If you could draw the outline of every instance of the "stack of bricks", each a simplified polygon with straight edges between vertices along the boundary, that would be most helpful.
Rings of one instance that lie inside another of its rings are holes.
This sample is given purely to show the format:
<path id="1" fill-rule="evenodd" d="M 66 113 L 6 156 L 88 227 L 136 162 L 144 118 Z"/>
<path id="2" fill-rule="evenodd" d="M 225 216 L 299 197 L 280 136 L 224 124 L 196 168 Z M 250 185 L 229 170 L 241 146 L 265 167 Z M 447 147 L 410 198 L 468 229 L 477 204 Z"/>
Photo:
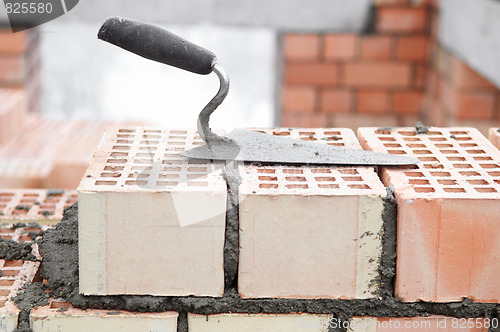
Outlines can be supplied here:
<path id="1" fill-rule="evenodd" d="M 284 50 L 285 64 L 282 97 L 282 125 L 287 126 L 346 126 L 354 128 L 369 125 L 389 126 L 414 124 L 422 115 L 425 93 L 425 79 L 429 50 L 429 38 L 430 12 L 427 1 L 398 1 L 374 0 L 375 14 L 374 30 L 364 35 L 331 33 L 315 34 L 288 34 L 284 36 Z"/>
<path id="2" fill-rule="evenodd" d="M 12 88 L 24 91 L 27 97 L 27 105 L 29 110 L 33 112 L 38 112 L 40 108 L 39 96 L 40 90 L 40 77 L 39 32 L 37 28 L 14 33 L 8 28 L 0 29 L 0 89 L 5 88 Z"/>
<path id="3" fill-rule="evenodd" d="M 283 38 L 284 66 L 281 100 L 281 124 L 285 126 L 344 126 L 355 128 L 366 126 L 399 126 L 412 125 L 419 120 L 429 125 L 442 126 L 477 126 L 485 135 L 489 127 L 500 125 L 500 89 L 494 85 L 441 45 L 438 40 L 439 0 L 373 0 L 373 26 L 368 28 L 365 35 L 334 33 L 285 34 Z"/>

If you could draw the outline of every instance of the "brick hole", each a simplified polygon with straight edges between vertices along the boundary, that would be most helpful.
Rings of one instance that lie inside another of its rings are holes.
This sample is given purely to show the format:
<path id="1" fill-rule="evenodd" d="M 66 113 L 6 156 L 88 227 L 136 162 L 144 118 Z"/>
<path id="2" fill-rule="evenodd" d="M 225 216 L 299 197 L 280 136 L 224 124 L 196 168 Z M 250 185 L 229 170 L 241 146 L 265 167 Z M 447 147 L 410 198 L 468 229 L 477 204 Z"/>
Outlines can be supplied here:
<path id="1" fill-rule="evenodd" d="M 116 142 L 116 143 L 121 144 L 133 144 L 133 141 L 129 140 L 118 139 Z"/>
<path id="2" fill-rule="evenodd" d="M 15 195 L 13 194 L 0 194 L 0 199 L 3 200 L 9 200 Z"/>
<path id="3" fill-rule="evenodd" d="M 474 147 L 478 147 L 478 145 L 474 143 L 463 143 L 459 144 L 460 146 L 465 148 Z"/>
<path id="4" fill-rule="evenodd" d="M 178 183 L 179 182 L 171 181 L 157 181 L 156 184 L 158 186 L 176 186 Z"/>
<path id="5" fill-rule="evenodd" d="M 188 172 L 202 172 L 206 173 L 208 171 L 207 168 L 208 167 L 198 167 L 194 166 L 196 167 L 188 167 Z"/>
<path id="6" fill-rule="evenodd" d="M 179 175 L 177 174 L 160 174 L 158 177 L 161 179 L 172 179 L 179 178 Z"/>
<path id="7" fill-rule="evenodd" d="M 305 135 L 311 136 L 315 135 L 315 132 L 309 131 L 299 131 L 299 135 L 302 136 L 307 136 Z"/>
<path id="8" fill-rule="evenodd" d="M 182 152 L 184 151 L 184 148 L 180 147 L 178 148 L 171 148 L 171 151 Z"/>
<path id="9" fill-rule="evenodd" d="M 163 167 L 162 170 L 166 172 L 179 172 L 183 169 L 180 167 L 175 167 L 171 166 L 173 167 L 166 166 L 168 167 Z"/>
<path id="10" fill-rule="evenodd" d="M 189 159 L 188 162 L 189 165 L 202 165 L 206 164 L 206 161 L 204 160 L 197 160 Z"/>
<path id="11" fill-rule="evenodd" d="M 334 146 L 344 147 L 346 145 L 343 143 L 338 143 L 332 142 L 328 142 L 327 145 Z"/>
<path id="12" fill-rule="evenodd" d="M 416 142 L 421 141 L 420 138 L 416 137 L 403 137 L 403 140 L 409 142 Z"/>
<path id="13" fill-rule="evenodd" d="M 160 135 L 148 134 L 143 134 L 142 137 L 143 139 L 150 140 L 150 139 L 153 140 L 158 140 L 162 137 Z"/>
<path id="14" fill-rule="evenodd" d="M 33 198 L 38 198 L 39 196 L 39 194 L 33 193 L 27 193 L 23 194 L 23 197 L 26 198 L 32 197 Z M 57 195 L 51 195 L 54 196 L 59 196 Z M 59 195 L 60 197 L 60 194 Z"/>
<path id="15" fill-rule="evenodd" d="M 465 150 L 470 154 L 486 154 L 486 152 L 484 150 L 480 149 L 474 149 L 472 150 Z"/>
<path id="16" fill-rule="evenodd" d="M 449 188 L 443 188 L 444 191 L 450 193 L 465 193 L 466 191 L 465 189 L 456 187 L 453 187 Z"/>
<path id="17" fill-rule="evenodd" d="M 183 146 L 187 143 L 184 142 L 176 141 L 169 141 L 167 142 L 169 145 L 178 146 Z"/>
<path id="18" fill-rule="evenodd" d="M 455 150 L 440 150 L 441 153 L 446 154 L 458 154 L 459 152 Z"/>
<path id="19" fill-rule="evenodd" d="M 378 129 L 380 130 L 375 130 L 375 134 L 380 135 L 390 135 L 391 133 L 391 131 L 389 130 L 384 130 Z"/>
<path id="20" fill-rule="evenodd" d="M 488 156 L 479 156 L 477 157 L 473 157 L 474 160 L 479 161 L 490 161 L 494 159 Z"/>
<path id="21" fill-rule="evenodd" d="M 278 179 L 277 177 L 269 176 L 260 176 L 257 178 L 261 181 L 277 181 Z"/>
<path id="22" fill-rule="evenodd" d="M 116 145 L 111 148 L 114 150 L 130 150 L 131 146 L 127 145 Z"/>
<path id="23" fill-rule="evenodd" d="M 122 171 L 124 168 L 124 166 L 105 166 L 104 169 L 106 171 Z"/>
<path id="24" fill-rule="evenodd" d="M 311 136 L 309 137 L 300 137 L 300 140 L 307 141 L 315 141 L 318 139 L 316 138 Z"/>
<path id="25" fill-rule="evenodd" d="M 457 141 L 468 141 L 472 140 L 472 138 L 468 136 L 464 136 L 466 137 L 455 137 L 454 139 Z"/>
<path id="26" fill-rule="evenodd" d="M 40 210 L 47 210 L 54 211 L 56 207 L 55 204 L 41 204 L 40 206 Z"/>
<path id="27" fill-rule="evenodd" d="M 357 170 L 353 168 L 341 168 L 337 170 L 340 174 L 349 175 L 355 175 L 359 174 Z"/>
<path id="28" fill-rule="evenodd" d="M 204 145 L 204 142 L 193 142 L 192 145 L 201 146 L 199 145 Z"/>
<path id="29" fill-rule="evenodd" d="M 148 181 L 144 180 L 129 180 L 124 183 L 127 185 L 147 185 Z"/>
<path id="30" fill-rule="evenodd" d="M 126 163 L 126 159 L 108 159 L 107 162 L 111 164 L 124 164 Z"/>
<path id="31" fill-rule="evenodd" d="M 9 260 L 4 262 L 4 267 L 22 267 L 24 263 L 23 260 Z"/>
<path id="32" fill-rule="evenodd" d="M 6 235 L 2 234 L 1 237 L 1 238 L 6 239 L 11 239 L 14 238 L 10 235 Z"/>
<path id="33" fill-rule="evenodd" d="M 290 134 L 290 132 L 286 131 L 273 131 L 273 135 L 278 136 L 289 136 Z"/>
<path id="34" fill-rule="evenodd" d="M 278 188 L 278 184 L 273 184 L 265 183 L 264 185 L 264 183 L 259 185 L 259 188 L 266 189 L 274 189 Z"/>
<path id="35" fill-rule="evenodd" d="M 145 129 L 144 132 L 147 133 L 153 133 L 160 134 L 161 132 L 161 130 L 153 129 Z"/>
<path id="36" fill-rule="evenodd" d="M 181 130 L 171 130 L 170 133 L 176 135 L 186 135 L 187 133 L 187 131 Z"/>
<path id="37" fill-rule="evenodd" d="M 284 178 L 288 181 L 295 182 L 304 182 L 308 180 L 304 177 L 295 176 L 291 176 L 290 177 L 286 177 Z"/>
<path id="38" fill-rule="evenodd" d="M 499 179 L 495 179 L 494 182 L 498 184 L 500 184 L 500 180 Z"/>
<path id="39" fill-rule="evenodd" d="M 462 168 L 473 168 L 473 166 L 469 164 L 465 163 L 462 163 L 458 164 L 454 164 L 452 165 L 456 168 L 464 169 Z"/>
<path id="40" fill-rule="evenodd" d="M 125 133 L 129 134 L 131 133 L 135 133 L 135 129 L 119 129 L 118 132 L 121 133 Z"/>
<path id="41" fill-rule="evenodd" d="M 429 131 L 425 134 L 427 135 L 434 136 L 443 136 L 443 133 L 439 131 Z"/>
<path id="42" fill-rule="evenodd" d="M 446 158 L 450 161 L 466 161 L 466 158 L 462 157 L 448 157 Z"/>
<path id="43" fill-rule="evenodd" d="M 110 153 L 110 156 L 113 157 L 124 157 L 128 156 L 128 153 L 124 152 L 114 152 Z"/>
<path id="44" fill-rule="evenodd" d="M 426 146 L 425 144 L 415 143 L 410 143 L 412 144 L 407 144 L 408 147 L 413 148 L 425 148 Z"/>
<path id="45" fill-rule="evenodd" d="M 480 173 L 479 173 L 475 171 L 460 171 L 459 173 L 464 176 L 480 176 Z"/>
<path id="46" fill-rule="evenodd" d="M 480 164 L 480 167 L 484 168 L 482 169 L 487 169 L 500 168 L 500 165 L 496 164 Z"/>
<path id="47" fill-rule="evenodd" d="M 151 175 L 147 173 L 136 173 L 138 174 L 131 173 L 133 174 L 129 174 L 128 178 L 131 178 L 135 179 L 139 178 L 139 179 L 143 178 L 147 178 Z"/>
<path id="48" fill-rule="evenodd" d="M 181 136 L 171 135 L 167 138 L 170 140 L 185 140 L 186 138 L 186 136 Z"/>
<path id="49" fill-rule="evenodd" d="M 490 176 L 496 177 L 500 177 L 500 171 L 492 171 L 490 172 L 491 171 L 487 172 Z"/>
<path id="50" fill-rule="evenodd" d="M 188 187 L 189 186 L 196 187 L 208 187 L 208 182 L 199 182 L 201 181 L 194 182 L 191 181 L 187 182 Z"/>
<path id="51" fill-rule="evenodd" d="M 403 150 L 388 150 L 388 151 L 389 154 L 402 155 L 407 153 Z"/>
<path id="52" fill-rule="evenodd" d="M 12 215 L 25 215 L 29 212 L 27 211 L 23 209 L 24 210 L 18 210 L 16 209 L 12 211 Z"/>
<path id="53" fill-rule="evenodd" d="M 455 135 L 468 135 L 469 133 L 465 131 L 450 131 L 450 134 Z"/>
<path id="54" fill-rule="evenodd" d="M 316 174 L 320 173 L 318 174 L 326 174 L 331 173 L 331 170 L 326 168 L 315 168 L 310 170 L 312 171 L 311 172 Z"/>
<path id="55" fill-rule="evenodd" d="M 185 163 L 181 160 L 165 160 L 161 162 L 163 163 L 161 164 L 168 165 L 182 165 Z"/>
<path id="56" fill-rule="evenodd" d="M 95 182 L 95 185 L 116 185 L 117 183 L 117 181 L 109 181 L 99 180 Z"/>
<path id="57" fill-rule="evenodd" d="M 409 184 L 416 185 L 430 185 L 429 180 L 423 179 L 410 179 L 409 182 Z"/>
<path id="58" fill-rule="evenodd" d="M 0 289 L 0 296 L 5 297 L 7 297 L 10 293 L 10 289 Z"/>
<path id="59" fill-rule="evenodd" d="M 0 209 L 2 209 L 6 208 L 7 205 L 3 203 L 0 203 Z"/>
<path id="60" fill-rule="evenodd" d="M 318 184 L 318 187 L 321 189 L 338 189 L 339 187 L 339 185 L 337 184 Z"/>
<path id="61" fill-rule="evenodd" d="M 33 240 L 30 236 L 26 235 L 22 235 L 19 237 L 19 241 L 28 242 L 32 242 Z"/>
<path id="62" fill-rule="evenodd" d="M 159 143 L 159 141 L 145 140 L 144 140 L 140 141 L 140 143 L 141 145 L 150 146 L 158 145 Z"/>
<path id="63" fill-rule="evenodd" d="M 104 172 L 100 174 L 100 177 L 107 178 L 114 178 L 121 177 L 121 173 L 117 172 Z"/>
<path id="64" fill-rule="evenodd" d="M 416 132 L 412 131 L 398 131 L 398 133 L 404 136 L 416 136 Z"/>
<path id="65" fill-rule="evenodd" d="M 427 162 L 436 161 L 434 162 L 440 161 L 437 158 L 433 157 L 419 157 L 419 159 L 423 162 Z"/>
<path id="66" fill-rule="evenodd" d="M 308 185 L 306 184 L 288 184 L 285 186 L 289 189 L 308 189 Z"/>
<path id="67" fill-rule="evenodd" d="M 434 188 L 430 187 L 413 187 L 414 191 L 420 193 L 428 193 L 435 192 Z"/>
<path id="68" fill-rule="evenodd" d="M 257 169 L 257 172 L 260 173 L 275 173 L 275 170 L 274 169 L 270 169 L 261 168 Z"/>
<path id="69" fill-rule="evenodd" d="M 135 164 L 142 164 L 142 165 L 146 164 L 151 165 L 153 161 L 150 159 L 134 159 L 133 162 Z"/>
<path id="70" fill-rule="evenodd" d="M 430 142 L 431 141 L 438 142 L 447 141 L 447 139 L 443 137 L 429 137 Z"/>
<path id="71" fill-rule="evenodd" d="M 358 176 L 350 176 L 348 177 L 343 177 L 341 178 L 345 181 L 354 181 L 358 182 L 363 180 L 362 177 Z"/>
<path id="72" fill-rule="evenodd" d="M 9 287 L 13 285 L 15 281 L 16 280 L 4 279 L 0 279 L 0 286 Z"/>
<path id="73" fill-rule="evenodd" d="M 468 183 L 472 185 L 486 185 L 490 184 L 485 180 L 483 179 L 476 179 L 472 180 L 467 180 Z"/>
<path id="74" fill-rule="evenodd" d="M 329 136 L 340 136 L 343 134 L 339 131 L 326 131 L 325 130 L 324 135 Z"/>
<path id="75" fill-rule="evenodd" d="M 429 150 L 412 150 L 413 153 L 417 155 L 424 155 L 431 154 L 433 153 Z"/>
<path id="76" fill-rule="evenodd" d="M 119 134 L 118 133 L 117 138 L 124 139 L 132 139 L 133 137 L 133 135 L 125 134 Z"/>
<path id="77" fill-rule="evenodd" d="M 427 169 L 442 169 L 445 167 L 441 164 L 437 163 L 432 163 L 428 164 L 423 164 L 423 167 Z"/>
<path id="78" fill-rule="evenodd" d="M 398 165 L 399 169 L 419 169 L 419 166 L 415 165 L 400 165 L 399 167 Z"/>
<path id="79" fill-rule="evenodd" d="M 366 184 L 348 184 L 347 186 L 352 189 L 371 189 L 371 187 Z"/>
<path id="80" fill-rule="evenodd" d="M 496 193 L 497 191 L 497 190 L 491 187 L 478 187 L 474 188 L 477 192 L 484 193 Z"/>
<path id="81" fill-rule="evenodd" d="M 0 307 L 4 307 L 6 303 L 6 300 L 4 299 L 0 299 Z"/>
<path id="82" fill-rule="evenodd" d="M 454 146 L 451 144 L 434 144 L 437 148 L 442 149 L 447 148 L 451 148 Z"/>
<path id="83" fill-rule="evenodd" d="M 71 307 L 70 303 L 61 301 L 52 301 L 50 304 L 50 308 L 52 309 L 69 308 Z"/>
<path id="84" fill-rule="evenodd" d="M 405 174 L 405 175 L 409 177 L 424 177 L 424 174 L 422 172 L 418 172 L 408 171 L 403 173 Z"/>
<path id="85" fill-rule="evenodd" d="M 334 177 L 315 177 L 315 180 L 319 182 L 335 182 L 336 180 L 336 178 Z"/>
<path id="86" fill-rule="evenodd" d="M 402 147 L 401 144 L 395 143 L 387 143 L 383 144 L 385 147 L 392 148 L 400 148 Z"/>
<path id="87" fill-rule="evenodd" d="M 35 199 L 22 199 L 21 198 L 20 203 L 31 203 L 31 204 L 35 202 L 37 200 Z"/>
<path id="88" fill-rule="evenodd" d="M 396 141 L 396 139 L 392 137 L 379 137 L 379 140 L 383 141 L 387 141 L 392 142 Z"/>
<path id="89" fill-rule="evenodd" d="M 148 146 L 146 147 L 139 147 L 139 151 L 146 151 L 152 153 L 154 153 L 157 149 L 157 147 L 153 146 Z"/>
<path id="90" fill-rule="evenodd" d="M 439 184 L 444 185 L 457 185 L 457 184 L 456 180 L 448 179 L 439 179 L 438 182 Z"/>
<path id="91" fill-rule="evenodd" d="M 303 170 L 301 169 L 283 169 L 283 173 L 290 174 L 303 174 Z"/>
<path id="92" fill-rule="evenodd" d="M 14 233 L 15 231 L 15 229 L 7 228 L 2 228 L 0 231 L 2 233 Z"/>

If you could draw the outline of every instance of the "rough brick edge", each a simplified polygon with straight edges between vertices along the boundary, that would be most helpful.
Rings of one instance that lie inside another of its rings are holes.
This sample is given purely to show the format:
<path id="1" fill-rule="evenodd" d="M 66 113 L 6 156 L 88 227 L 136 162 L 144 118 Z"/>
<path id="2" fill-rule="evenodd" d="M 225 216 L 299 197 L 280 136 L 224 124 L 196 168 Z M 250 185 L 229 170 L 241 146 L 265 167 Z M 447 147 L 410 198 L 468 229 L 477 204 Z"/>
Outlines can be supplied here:
<path id="1" fill-rule="evenodd" d="M 499 149 L 500 149 L 500 128 L 490 128 L 489 131 L 489 139 L 492 143 L 493 145 Z"/>

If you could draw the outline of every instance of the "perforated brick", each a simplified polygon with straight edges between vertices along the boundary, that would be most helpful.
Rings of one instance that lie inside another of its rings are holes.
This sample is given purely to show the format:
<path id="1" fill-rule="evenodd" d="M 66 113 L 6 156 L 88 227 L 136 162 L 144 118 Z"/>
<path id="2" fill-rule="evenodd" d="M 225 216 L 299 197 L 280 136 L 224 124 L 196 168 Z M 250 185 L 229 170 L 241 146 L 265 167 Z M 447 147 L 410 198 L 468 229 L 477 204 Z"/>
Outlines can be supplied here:
<path id="1" fill-rule="evenodd" d="M 381 247 L 383 198 L 387 193 L 372 167 L 274 166 L 250 165 L 239 166 L 242 183 L 239 189 L 240 209 L 240 254 L 238 287 L 241 297 L 322 298 L 368 298 L 377 296 Z M 349 129 L 277 129 L 269 132 L 291 137 L 315 141 L 321 144 L 339 145 L 359 149 L 354 133 Z"/>
<path id="2" fill-rule="evenodd" d="M 0 156 L 0 188 L 41 188 L 51 171 L 52 167 L 47 161 L 34 158 L 13 158 L 5 159 Z"/>
<path id="3" fill-rule="evenodd" d="M 114 331 L 173 332 L 177 332 L 177 321 L 178 313 L 174 312 L 146 313 L 89 309 L 84 310 L 73 307 L 70 303 L 55 299 L 49 299 L 49 306 L 43 306 L 32 310 L 30 316 L 30 323 L 31 327 L 34 332 L 50 332 L 54 331 L 65 332 L 85 332 L 89 331 L 102 332 Z"/>
<path id="4" fill-rule="evenodd" d="M 333 319 L 333 315 L 319 314 L 300 314 L 296 313 L 286 314 L 231 314 L 201 315 L 188 313 L 188 324 L 190 332 L 231 332 L 235 331 L 242 332 L 252 332 L 256 331 L 263 332 L 297 332 L 301 331 L 320 332 L 327 331 L 331 320 Z"/>
<path id="5" fill-rule="evenodd" d="M 0 223 L 35 222 L 39 224 L 45 224 L 52 225 L 58 223 L 62 217 L 64 208 L 68 207 L 77 202 L 77 193 L 75 190 L 71 191 L 35 189 L 18 189 L 12 190 L 0 189 Z"/>
<path id="6" fill-rule="evenodd" d="M 396 294 L 405 301 L 421 300 L 439 302 L 457 301 L 467 297 L 482 302 L 500 302 L 499 282 L 494 282 L 500 270 L 500 235 L 493 231 L 500 226 L 498 211 L 500 207 L 500 153 L 476 128 L 432 128 L 425 134 L 417 134 L 414 128 L 402 128 L 390 130 L 380 130 L 376 128 L 360 128 L 358 132 L 362 145 L 368 149 L 395 154 L 411 155 L 422 160 L 417 166 L 401 168 L 382 168 L 382 179 L 385 184 L 394 188 L 398 204 Z"/>
<path id="7" fill-rule="evenodd" d="M 78 189 L 79 199 L 80 291 L 85 294 L 108 295 L 113 294 L 188 295 L 222 296 L 223 291 L 223 252 L 227 190 L 219 164 L 182 158 L 178 153 L 204 143 L 194 130 L 164 130 L 135 127 L 109 130 L 103 139 Z M 130 273 L 130 265 L 135 267 L 134 273 Z"/>
<path id="8" fill-rule="evenodd" d="M 500 149 L 500 128 L 490 128 L 489 131 L 489 139 L 496 147 Z"/>
<path id="9" fill-rule="evenodd" d="M 27 282 L 32 281 L 36 273 L 40 263 L 38 262 L 24 261 L 7 261 L 0 258 L 0 269 L 2 272 L 2 276 L 0 276 L 0 330 L 9 332 L 13 331 L 17 328 L 18 318 L 20 311 L 12 300 L 16 295 L 18 291 L 26 281 Z"/>

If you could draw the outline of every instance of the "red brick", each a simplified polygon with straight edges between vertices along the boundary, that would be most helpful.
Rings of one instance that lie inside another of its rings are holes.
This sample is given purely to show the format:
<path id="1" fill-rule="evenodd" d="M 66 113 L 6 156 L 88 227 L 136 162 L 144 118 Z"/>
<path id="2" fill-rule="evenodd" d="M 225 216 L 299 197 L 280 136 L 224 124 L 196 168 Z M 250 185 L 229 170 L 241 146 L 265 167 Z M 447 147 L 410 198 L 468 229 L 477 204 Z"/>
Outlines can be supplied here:
<path id="1" fill-rule="evenodd" d="M 399 33 L 420 32 L 424 32 L 427 27 L 427 12 L 426 8 L 417 7 L 413 8 L 410 7 L 406 8 L 381 8 L 377 10 L 377 16 L 376 29 L 380 32 Z"/>
<path id="2" fill-rule="evenodd" d="M 413 69 L 415 70 L 414 85 L 415 87 L 419 88 L 423 88 L 425 85 L 426 80 L 428 71 L 426 65 L 418 65 Z"/>
<path id="3" fill-rule="evenodd" d="M 321 92 L 321 104 L 320 108 L 322 112 L 328 113 L 349 112 L 352 106 L 352 92 L 348 90 L 331 89 L 327 89 Z"/>
<path id="4" fill-rule="evenodd" d="M 452 112 L 458 119 L 489 119 L 493 117 L 495 113 L 495 103 L 496 97 L 493 92 L 483 91 L 477 91 L 479 92 L 471 91 L 469 92 L 452 90 L 450 103 Z"/>
<path id="5" fill-rule="evenodd" d="M 393 38 L 386 36 L 376 36 L 371 36 L 363 37 L 361 41 L 361 58 L 365 59 L 388 60 L 391 56 L 393 42 Z"/>
<path id="6" fill-rule="evenodd" d="M 291 111 L 294 112 L 305 112 L 310 113 L 315 110 L 316 92 L 314 88 L 310 87 L 302 87 L 288 86 L 283 89 L 282 102 L 282 106 L 285 112 Z"/>
<path id="7" fill-rule="evenodd" d="M 349 34 L 329 34 L 325 36 L 324 43 L 324 57 L 329 60 L 348 59 L 356 58 L 358 45 L 359 38 L 357 35 Z"/>
<path id="8" fill-rule="evenodd" d="M 399 38 L 397 45 L 397 57 L 404 60 L 418 60 L 422 61 L 427 60 L 428 56 L 429 44 L 429 38 L 426 36 L 405 36 Z"/>
<path id="9" fill-rule="evenodd" d="M 291 64 L 287 64 L 285 70 L 285 83 L 302 84 L 308 84 L 320 86 L 332 86 L 338 84 L 338 66 L 334 64 L 318 63 L 295 63 Z"/>
<path id="10" fill-rule="evenodd" d="M 28 71 L 28 66 L 27 62 L 23 56 L 0 56 L 0 84 L 4 85 L 13 86 L 20 86 L 24 81 L 24 79 Z"/>
<path id="11" fill-rule="evenodd" d="M 362 62 L 360 63 L 349 63 L 345 64 L 344 75 L 344 83 L 349 86 L 362 87 L 406 87 L 410 84 L 411 74 L 411 69 L 410 64 L 389 62 Z"/>
<path id="12" fill-rule="evenodd" d="M 357 95 L 357 111 L 361 113 L 384 113 L 389 111 L 389 93 L 386 91 L 384 91 L 360 90 Z"/>
<path id="13" fill-rule="evenodd" d="M 499 89 L 489 81 L 465 63 L 459 59 L 451 55 L 450 64 L 451 68 L 450 72 L 450 76 L 452 81 L 457 87 L 462 88 L 466 88 L 489 89 L 499 91 Z"/>
<path id="14" fill-rule="evenodd" d="M 22 54 L 26 50 L 28 43 L 29 36 L 29 32 L 25 31 L 14 33 L 8 30 L 0 30 L 0 55 L 11 54 Z"/>
<path id="15" fill-rule="evenodd" d="M 286 60 L 296 60 L 300 61 L 307 60 L 315 60 L 318 58 L 319 54 L 320 38 L 318 34 L 289 34 L 284 37 L 284 52 Z"/>
<path id="16" fill-rule="evenodd" d="M 382 169 L 382 179 L 385 185 L 394 188 L 398 207 L 396 295 L 404 301 L 452 302 L 470 298 L 477 302 L 500 302 L 499 284 L 496 277 L 500 272 L 500 234 L 490 231 L 499 227 L 498 210 L 500 206 L 500 153 L 477 129 L 460 127 L 454 128 L 430 127 L 428 134 L 417 134 L 414 127 L 400 128 L 382 132 L 374 128 L 361 128 L 357 133 L 364 148 L 375 151 L 417 157 L 420 161 L 416 168 Z"/>
<path id="17" fill-rule="evenodd" d="M 319 128 L 328 126 L 328 116 L 325 114 L 306 114 L 298 112 L 298 113 L 287 112 L 287 113 L 282 114 L 281 122 L 281 126 L 288 127 L 314 127 Z"/>
<path id="18" fill-rule="evenodd" d="M 422 92 L 407 91 L 405 92 L 395 92 L 393 96 L 393 107 L 396 113 L 414 114 L 418 113 L 423 110 L 423 106 L 424 96 Z"/>

